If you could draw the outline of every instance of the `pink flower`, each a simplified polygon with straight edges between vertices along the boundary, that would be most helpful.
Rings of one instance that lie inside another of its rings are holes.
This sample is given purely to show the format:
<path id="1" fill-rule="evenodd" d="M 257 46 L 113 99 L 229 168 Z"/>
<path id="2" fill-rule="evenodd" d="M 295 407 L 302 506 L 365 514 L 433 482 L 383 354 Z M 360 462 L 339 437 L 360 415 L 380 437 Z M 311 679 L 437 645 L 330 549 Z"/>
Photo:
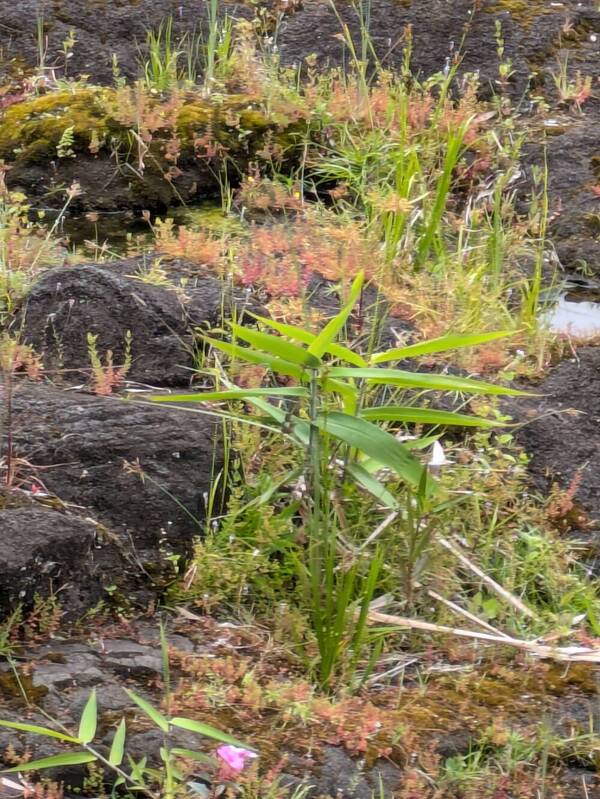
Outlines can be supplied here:
<path id="1" fill-rule="evenodd" d="M 237 747 L 230 745 L 223 745 L 217 749 L 217 754 L 229 767 L 233 771 L 237 773 L 241 772 L 245 766 L 246 760 L 250 760 L 259 757 L 256 753 L 246 749 Z"/>

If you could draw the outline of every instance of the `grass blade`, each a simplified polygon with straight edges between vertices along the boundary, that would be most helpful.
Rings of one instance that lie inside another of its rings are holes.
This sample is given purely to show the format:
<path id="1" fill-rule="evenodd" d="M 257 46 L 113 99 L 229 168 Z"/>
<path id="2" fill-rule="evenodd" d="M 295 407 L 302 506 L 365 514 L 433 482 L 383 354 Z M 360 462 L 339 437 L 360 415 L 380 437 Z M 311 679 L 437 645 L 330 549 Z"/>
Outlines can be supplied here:
<path id="1" fill-rule="evenodd" d="M 7 772 L 23 772 L 55 767 L 77 765 L 94 762 L 97 760 L 97 756 L 85 751 L 66 753 L 27 762 L 5 770 Z"/>
<path id="2" fill-rule="evenodd" d="M 120 766 L 123 761 L 124 755 L 126 731 L 126 723 L 125 718 L 122 718 L 117 728 L 112 742 L 108 760 L 112 766 Z"/>
<path id="3" fill-rule="evenodd" d="M 376 364 L 424 355 L 438 353 L 477 345 L 513 335 L 515 331 L 498 331 L 492 333 L 465 335 L 448 335 L 404 347 L 391 349 L 373 356 L 371 363 Z"/>
<path id="4" fill-rule="evenodd" d="M 319 428 L 338 439 L 343 441 L 381 464 L 391 469 L 400 477 L 415 485 L 419 485 L 422 478 L 423 468 L 417 459 L 392 435 L 364 419 L 337 412 L 331 412 L 317 418 L 316 423 Z"/>
<path id="5" fill-rule="evenodd" d="M 291 343 L 283 338 L 254 330 L 232 323 L 231 328 L 236 337 L 245 341 L 262 351 L 288 362 L 315 369 L 321 365 L 321 359 L 302 347 Z"/>
<path id="6" fill-rule="evenodd" d="M 304 397 L 308 396 L 307 390 L 301 387 L 281 388 L 272 387 L 274 388 L 237 389 L 209 392 L 199 392 L 192 394 L 158 396 L 152 397 L 152 401 L 165 403 L 172 402 L 206 402 L 232 400 L 243 400 L 250 398 L 266 396 L 283 397 Z"/>
<path id="7" fill-rule="evenodd" d="M 457 426 L 491 428 L 504 425 L 495 421 L 469 415 L 432 409 L 400 406 L 382 406 L 362 409 L 360 413 L 361 417 L 370 421 L 396 421 L 419 424 Z"/>
<path id="8" fill-rule="evenodd" d="M 202 339 L 215 348 L 227 354 L 233 359 L 238 359 L 252 363 L 261 364 L 269 367 L 272 371 L 301 380 L 304 371 L 297 365 L 273 356 L 265 352 L 258 351 L 247 347 L 242 347 L 206 336 Z"/>
<path id="9" fill-rule="evenodd" d="M 77 738 L 61 733 L 51 729 L 29 724 L 17 722 L 12 722 L 0 720 L 0 727 L 4 727 L 30 733 L 36 735 L 41 735 L 47 737 L 55 738 L 62 741 L 70 743 L 81 743 Z"/>
<path id="10" fill-rule="evenodd" d="M 125 689 L 126 693 L 139 708 L 164 732 L 169 732 L 169 722 L 165 716 L 164 716 L 144 699 L 128 689 Z"/>
<path id="11" fill-rule="evenodd" d="M 316 335 L 306 330 L 253 314 L 253 317 L 263 324 L 272 328 L 292 339 L 300 341 L 306 344 L 311 344 L 316 339 Z M 367 366 L 366 360 L 349 348 L 337 343 L 332 343 L 327 346 L 326 352 L 339 359 L 360 367 Z"/>
<path id="12" fill-rule="evenodd" d="M 232 736 L 222 732 L 216 728 L 204 723 L 182 717 L 175 717 L 170 720 L 171 724 L 176 727 L 190 731 L 211 739 L 251 751 L 255 750 Z"/>
<path id="13" fill-rule="evenodd" d="M 87 701 L 82 714 L 79 727 L 78 736 L 80 740 L 83 744 L 89 744 L 93 740 L 96 733 L 97 725 L 97 703 L 96 690 L 93 689 Z"/>
<path id="14" fill-rule="evenodd" d="M 385 369 L 376 367 L 368 368 L 332 367 L 327 374 L 334 378 L 352 377 L 366 379 L 372 384 L 394 385 L 412 388 L 422 388 L 428 390 L 455 391 L 476 394 L 522 396 L 532 396 L 531 393 L 467 378 L 444 375 L 414 372 L 396 369 Z"/>
<path id="15" fill-rule="evenodd" d="M 361 292 L 364 281 L 364 273 L 361 272 L 354 281 L 350 293 L 350 297 L 348 302 L 335 317 L 330 320 L 309 347 L 308 350 L 311 354 L 321 358 L 342 329 L 351 313 Z"/>

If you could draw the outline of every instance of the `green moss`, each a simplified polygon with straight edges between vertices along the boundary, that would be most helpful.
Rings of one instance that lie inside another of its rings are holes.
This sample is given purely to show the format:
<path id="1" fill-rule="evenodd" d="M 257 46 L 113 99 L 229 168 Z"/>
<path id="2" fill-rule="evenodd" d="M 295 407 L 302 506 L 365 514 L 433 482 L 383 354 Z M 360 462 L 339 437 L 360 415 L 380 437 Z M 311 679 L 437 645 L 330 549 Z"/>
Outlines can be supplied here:
<path id="1" fill-rule="evenodd" d="M 547 0 L 493 0 L 484 8 L 487 12 L 496 14 L 502 11 L 508 11 L 514 20 L 521 23 L 526 26 L 530 25 L 535 19 L 542 15 L 556 13 L 562 9 L 549 7 Z"/>
<path id="2" fill-rule="evenodd" d="M 58 92 L 36 97 L 13 105 L 5 113 L 0 126 L 0 157 L 22 163 L 36 163 L 45 162 L 57 156 L 56 149 L 65 131 L 72 127 L 74 145 L 73 149 L 77 151 L 88 150 L 94 137 L 102 138 L 107 132 L 107 120 L 100 104 L 102 92 L 94 89 L 86 89 L 75 92 Z"/>
<path id="3" fill-rule="evenodd" d="M 119 120 L 136 115 L 136 96 L 132 93 L 125 96 L 110 88 L 84 87 L 73 91 L 62 91 L 31 98 L 10 107 L 5 113 L 0 124 L 0 158 L 20 164 L 44 164 L 58 157 L 57 148 L 67 130 L 72 134 L 71 150 L 76 154 L 101 151 L 108 152 L 111 147 L 122 145 L 124 155 L 131 149 L 131 130 L 136 124 Z M 260 148 L 267 135 L 284 150 L 295 140 L 289 134 L 298 127 L 284 118 L 272 119 L 241 94 L 212 100 L 191 96 L 175 100 L 163 100 L 146 96 L 140 104 L 149 119 L 141 121 L 152 131 L 150 144 L 154 157 L 160 159 L 168 142 L 176 138 L 182 155 L 193 156 L 198 141 L 205 137 L 207 146 L 216 142 L 232 157 Z M 164 113 L 165 127 L 157 130 L 156 121 Z"/>
<path id="4" fill-rule="evenodd" d="M 31 675 L 20 672 L 17 677 L 12 671 L 0 672 L 0 698 L 7 700 L 17 700 L 24 703 L 28 702 L 38 703 L 48 693 L 48 689 L 46 685 L 34 686 Z"/>

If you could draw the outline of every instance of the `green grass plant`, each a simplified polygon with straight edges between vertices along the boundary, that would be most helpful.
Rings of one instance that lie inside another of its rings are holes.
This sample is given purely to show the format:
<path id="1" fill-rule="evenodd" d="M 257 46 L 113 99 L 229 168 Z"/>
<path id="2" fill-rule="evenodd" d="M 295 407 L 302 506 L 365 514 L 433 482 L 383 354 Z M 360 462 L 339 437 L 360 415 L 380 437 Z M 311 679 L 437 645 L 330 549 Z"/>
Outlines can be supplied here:
<path id="1" fill-rule="evenodd" d="M 346 305 L 317 333 L 260 317 L 263 328 L 274 330 L 280 335 L 231 324 L 235 338 L 251 346 L 232 344 L 207 336 L 204 341 L 233 359 L 266 366 L 275 375 L 294 379 L 299 385 L 287 388 L 272 385 L 250 391 L 230 385 L 223 390 L 187 395 L 156 396 L 156 402 L 247 402 L 263 416 L 262 424 L 278 429 L 288 442 L 306 450 L 304 472 L 307 550 L 298 567 L 319 652 L 316 668 L 321 686 L 330 686 L 343 664 L 351 680 L 367 642 L 367 615 L 379 582 L 384 557 L 378 546 L 340 569 L 339 538 L 344 532 L 332 501 L 335 485 L 341 481 L 342 497 L 353 483 L 384 505 L 397 510 L 401 505 L 376 475 L 386 468 L 417 492 L 421 514 L 427 499 L 437 492 L 434 481 L 413 450 L 430 439 L 403 444 L 383 426 L 417 418 L 423 424 L 490 425 L 489 421 L 459 414 L 401 406 L 372 404 L 371 397 L 381 385 L 391 389 L 393 397 L 400 389 L 448 390 L 478 394 L 520 394 L 516 390 L 465 378 L 406 371 L 388 367 L 389 362 L 497 339 L 502 333 L 442 338 L 403 348 L 394 348 L 365 359 L 360 354 L 336 342 L 356 307 L 363 288 L 363 274 L 355 279 Z M 407 558 L 413 565 L 428 545 L 428 536 L 415 531 Z M 295 412 L 286 411 L 277 401 L 288 403 L 292 400 L 300 404 Z M 248 415 L 245 420 L 251 425 L 257 421 Z"/>

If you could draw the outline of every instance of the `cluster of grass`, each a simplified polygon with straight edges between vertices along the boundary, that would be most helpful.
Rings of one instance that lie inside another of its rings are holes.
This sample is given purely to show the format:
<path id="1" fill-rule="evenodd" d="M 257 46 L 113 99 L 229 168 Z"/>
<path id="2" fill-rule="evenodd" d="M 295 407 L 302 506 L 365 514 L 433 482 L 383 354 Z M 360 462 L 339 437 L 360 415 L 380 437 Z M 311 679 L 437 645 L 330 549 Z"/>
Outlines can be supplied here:
<path id="1" fill-rule="evenodd" d="M 577 544 L 560 536 L 560 523 L 572 499 L 567 492 L 544 500 L 527 492 L 527 460 L 496 397 L 517 394 L 506 382 L 541 371 L 551 340 L 537 318 L 547 224 L 547 176 L 540 169 L 528 211 L 516 210 L 519 156 L 527 129 L 505 95 L 483 103 L 476 76 L 458 76 L 458 65 L 422 81 L 410 74 L 411 41 L 407 31 L 404 67 L 394 75 L 373 59 L 364 4 L 359 46 L 342 27 L 351 65 L 347 72 L 283 69 L 271 48 L 259 46 L 248 28 L 219 18 L 211 1 L 207 38 L 191 35 L 176 43 L 170 21 L 149 35 L 139 83 L 128 88 L 117 73 L 116 98 L 130 98 L 132 139 L 140 166 L 168 108 L 174 131 L 198 97 L 225 110 L 228 131 L 248 132 L 231 97 L 251 98 L 274 129 L 300 123 L 285 143 L 267 134 L 249 170 L 231 183 L 231 153 L 216 149 L 223 215 L 216 225 L 185 226 L 146 216 L 162 258 L 181 257 L 248 290 L 269 312 L 244 327 L 235 322 L 204 337 L 198 377 L 211 390 L 157 400 L 195 403 L 189 409 L 222 419 L 230 454 L 227 470 L 215 478 L 206 521 L 192 559 L 166 599 L 213 613 L 250 614 L 271 629 L 292 668 L 312 685 L 285 694 L 284 726 L 296 712 L 336 719 L 335 697 L 342 697 L 344 712 L 368 715 L 366 705 L 351 704 L 375 679 L 387 684 L 386 665 L 424 645 L 423 628 L 439 643 L 451 627 L 512 642 L 585 640 L 600 633 L 598 587 L 577 560 Z M 543 797 L 551 740 L 483 729 L 473 752 L 441 762 L 433 744 L 423 752 L 423 767 L 409 771 L 404 795 L 480 797 L 483 783 L 493 773 L 495 791 L 523 786 Z M 3 310 L 9 314 L 55 243 L 28 222 L 21 199 L 4 193 L 6 209 L 0 213 L 0 270 Z M 266 688 L 234 676 L 223 691 L 257 697 L 270 707 Z M 169 732 L 170 719 L 139 705 L 160 728 Z M 177 795 L 170 759 L 164 796 Z M 202 148 L 213 148 L 210 125 L 203 125 Z M 224 513 L 217 504 L 220 492 L 229 498 Z"/>

